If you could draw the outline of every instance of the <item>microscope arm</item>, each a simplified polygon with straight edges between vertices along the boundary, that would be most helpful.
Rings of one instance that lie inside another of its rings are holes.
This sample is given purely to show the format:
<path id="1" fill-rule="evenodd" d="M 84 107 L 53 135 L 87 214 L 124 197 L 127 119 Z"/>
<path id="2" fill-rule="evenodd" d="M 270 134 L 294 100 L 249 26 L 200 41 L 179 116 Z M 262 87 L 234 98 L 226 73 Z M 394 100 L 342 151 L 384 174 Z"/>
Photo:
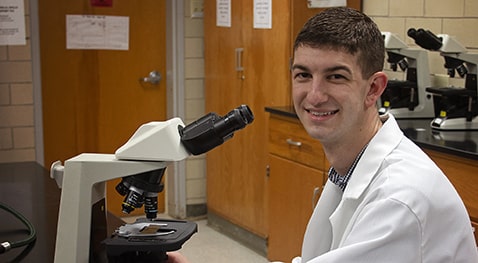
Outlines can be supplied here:
<path id="1" fill-rule="evenodd" d="M 112 179 L 119 178 L 139 173 L 161 169 L 165 169 L 167 164 L 164 162 L 148 162 L 119 160 L 112 154 L 81 154 L 66 161 L 64 168 L 58 163 L 54 164 L 51 170 L 51 174 L 57 182 L 63 172 L 61 198 L 58 222 L 58 228 L 55 253 L 55 262 L 66 262 L 65 259 L 77 259 L 77 262 L 87 262 L 89 257 L 90 245 L 91 211 L 91 205 L 105 197 L 105 182 Z"/>

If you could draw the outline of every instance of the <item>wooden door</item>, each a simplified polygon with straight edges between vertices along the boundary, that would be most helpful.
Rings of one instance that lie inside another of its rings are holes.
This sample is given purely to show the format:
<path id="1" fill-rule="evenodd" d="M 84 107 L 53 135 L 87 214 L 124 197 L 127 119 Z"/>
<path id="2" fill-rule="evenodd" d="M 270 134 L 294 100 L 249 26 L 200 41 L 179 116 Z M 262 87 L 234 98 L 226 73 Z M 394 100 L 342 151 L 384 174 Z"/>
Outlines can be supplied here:
<path id="1" fill-rule="evenodd" d="M 112 153 L 128 139 L 141 124 L 155 120 L 164 120 L 166 116 L 166 18 L 166 1 L 146 0 L 136 1 L 112 0 L 112 7 L 93 7 L 90 0 L 63 1 L 41 0 L 39 6 L 41 67 L 42 79 L 43 114 L 45 161 L 46 166 L 56 160 L 65 160 L 83 152 Z M 66 50 L 66 18 L 67 14 L 123 16 L 129 17 L 129 49 L 124 51 L 114 50 Z M 108 210 L 121 216 L 121 197 L 113 190 L 118 180 L 108 183 Z M 163 78 L 158 85 L 141 84 L 139 79 L 146 76 L 153 70 L 159 71 Z M 164 211 L 164 192 L 159 197 L 159 211 Z M 135 214 L 142 214 L 141 210 Z"/>
<path id="2" fill-rule="evenodd" d="M 268 230 L 267 215 L 267 179 L 266 175 L 267 159 L 267 119 L 264 107 L 286 105 L 290 102 L 288 61 L 290 52 L 289 43 L 290 22 L 289 17 L 289 1 L 275 1 L 272 6 L 273 10 L 272 29 L 253 29 L 253 0 L 246 1 L 232 1 L 232 24 L 230 28 L 216 27 L 216 1 L 204 1 L 206 81 L 206 110 L 223 113 L 241 104 L 248 104 L 255 116 L 254 122 L 243 130 L 236 133 L 233 139 L 207 154 L 207 182 L 208 210 L 229 220 L 262 237 L 267 237 Z M 239 72 L 235 71 L 235 48 L 242 48 L 242 65 L 245 69 Z"/>

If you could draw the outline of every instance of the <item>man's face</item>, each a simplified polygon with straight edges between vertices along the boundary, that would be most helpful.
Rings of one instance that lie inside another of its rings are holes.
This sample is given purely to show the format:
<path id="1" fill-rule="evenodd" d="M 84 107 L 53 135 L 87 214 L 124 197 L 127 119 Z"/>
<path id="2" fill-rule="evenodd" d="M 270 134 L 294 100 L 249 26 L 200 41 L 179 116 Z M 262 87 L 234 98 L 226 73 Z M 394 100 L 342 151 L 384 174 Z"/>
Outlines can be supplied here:
<path id="1" fill-rule="evenodd" d="M 292 67 L 292 93 L 295 110 L 304 127 L 311 136 L 322 141 L 322 143 L 333 143 L 353 140 L 354 133 L 364 126 L 366 105 L 365 101 L 370 88 L 370 81 L 363 79 L 361 69 L 357 63 L 356 57 L 345 52 L 328 49 L 314 48 L 307 46 L 300 46 L 295 52 Z"/>

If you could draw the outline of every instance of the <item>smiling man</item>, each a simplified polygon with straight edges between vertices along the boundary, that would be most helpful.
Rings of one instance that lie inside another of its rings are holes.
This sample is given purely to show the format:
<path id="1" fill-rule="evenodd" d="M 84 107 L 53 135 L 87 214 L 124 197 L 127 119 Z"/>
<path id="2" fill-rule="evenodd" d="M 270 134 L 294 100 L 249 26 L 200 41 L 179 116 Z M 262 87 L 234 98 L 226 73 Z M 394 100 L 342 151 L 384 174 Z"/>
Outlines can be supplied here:
<path id="1" fill-rule="evenodd" d="M 424 152 L 404 136 L 392 115 L 379 116 L 375 104 L 387 85 L 387 76 L 382 70 L 385 52 L 382 34 L 373 21 L 364 14 L 349 8 L 331 8 L 319 13 L 308 21 L 297 36 L 294 46 L 294 55 L 291 68 L 293 86 L 292 91 L 295 110 L 307 132 L 322 143 L 325 154 L 331 165 L 328 181 L 310 220 L 304 237 L 301 257 L 294 258 L 294 262 L 431 262 L 478 262 L 478 257 L 469 219 L 465 207 L 454 188 L 443 173 Z"/>
<path id="2" fill-rule="evenodd" d="M 422 262 L 427 263 L 478 262 L 478 256 L 469 218 L 463 203 L 454 188 L 443 173 L 424 152 L 404 136 L 392 115 L 380 116 L 375 104 L 387 85 L 387 76 L 382 71 L 385 51 L 381 32 L 370 18 L 360 12 L 347 8 L 331 8 L 319 13 L 307 22 L 297 37 L 294 46 L 294 57 L 291 65 L 293 98 L 295 110 L 307 132 L 322 143 L 325 154 L 331 165 L 327 182 L 307 227 L 303 242 L 302 255 L 294 259 L 293 263 L 397 262 L 401 263 Z M 175 252 L 170 252 L 168 263 L 186 263 L 187 259 Z"/>

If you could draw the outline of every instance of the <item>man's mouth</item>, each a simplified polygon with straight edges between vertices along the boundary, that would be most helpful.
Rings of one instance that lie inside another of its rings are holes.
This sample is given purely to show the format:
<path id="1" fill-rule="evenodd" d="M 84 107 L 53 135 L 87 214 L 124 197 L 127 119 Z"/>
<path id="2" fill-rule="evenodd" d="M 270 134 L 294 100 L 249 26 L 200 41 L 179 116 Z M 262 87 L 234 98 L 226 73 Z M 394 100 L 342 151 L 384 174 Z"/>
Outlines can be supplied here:
<path id="1" fill-rule="evenodd" d="M 309 110 L 305 110 L 308 112 L 313 115 L 318 117 L 329 116 L 337 113 L 338 112 L 340 111 L 338 110 L 331 111 L 325 112 L 320 112 Z"/>

